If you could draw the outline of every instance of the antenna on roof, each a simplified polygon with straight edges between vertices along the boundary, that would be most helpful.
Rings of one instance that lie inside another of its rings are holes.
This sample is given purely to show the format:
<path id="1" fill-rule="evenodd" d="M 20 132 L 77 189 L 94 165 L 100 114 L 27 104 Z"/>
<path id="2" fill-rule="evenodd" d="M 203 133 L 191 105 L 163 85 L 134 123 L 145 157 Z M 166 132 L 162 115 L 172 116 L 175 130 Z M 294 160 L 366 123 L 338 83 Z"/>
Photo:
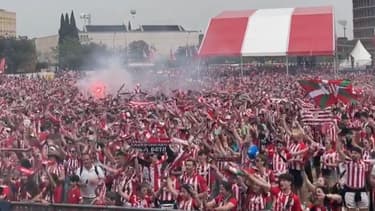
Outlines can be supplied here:
<path id="1" fill-rule="evenodd" d="M 343 27 L 344 33 L 344 37 L 346 37 L 346 32 L 347 20 L 338 20 L 338 24 L 339 24 Z"/>
<path id="2" fill-rule="evenodd" d="M 135 9 L 131 9 L 130 12 L 131 17 L 132 19 L 131 24 L 134 29 L 136 25 L 135 21 L 135 18 L 137 13 Z"/>
<path id="3" fill-rule="evenodd" d="M 80 20 L 81 18 L 84 22 L 83 31 L 86 31 L 86 27 L 87 25 L 91 25 L 91 14 L 87 13 L 81 13 L 80 16 Z"/>

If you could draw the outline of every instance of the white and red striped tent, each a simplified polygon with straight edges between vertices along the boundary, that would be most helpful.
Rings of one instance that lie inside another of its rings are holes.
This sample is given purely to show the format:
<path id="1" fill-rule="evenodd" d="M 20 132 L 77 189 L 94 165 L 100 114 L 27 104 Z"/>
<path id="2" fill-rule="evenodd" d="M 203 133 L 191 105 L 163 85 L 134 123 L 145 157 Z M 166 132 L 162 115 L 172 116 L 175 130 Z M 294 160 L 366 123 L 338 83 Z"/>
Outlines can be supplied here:
<path id="1" fill-rule="evenodd" d="M 334 55 L 335 49 L 335 43 L 334 16 L 332 7 L 311 7 L 307 8 L 291 8 L 269 9 L 234 11 L 225 11 L 210 20 L 208 27 L 199 51 L 199 57 L 218 56 L 286 56 L 290 55 L 297 56 L 310 56 L 323 55 L 325 56 Z"/>

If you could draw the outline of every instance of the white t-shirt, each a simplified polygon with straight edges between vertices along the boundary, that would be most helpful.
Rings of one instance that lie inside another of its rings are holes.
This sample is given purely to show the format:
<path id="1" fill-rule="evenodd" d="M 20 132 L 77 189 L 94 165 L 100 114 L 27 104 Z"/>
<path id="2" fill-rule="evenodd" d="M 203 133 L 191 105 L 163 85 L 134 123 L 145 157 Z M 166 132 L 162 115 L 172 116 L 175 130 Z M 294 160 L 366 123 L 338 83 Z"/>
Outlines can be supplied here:
<path id="1" fill-rule="evenodd" d="M 96 196 L 95 191 L 98 185 L 98 181 L 105 178 L 103 169 L 100 166 L 93 164 L 90 170 L 88 170 L 84 167 L 82 167 L 82 173 L 81 171 L 81 167 L 76 170 L 76 176 L 77 174 L 80 178 L 80 182 L 83 184 L 87 184 L 85 186 L 81 186 L 81 193 L 82 197 L 87 198 L 95 198 Z M 91 183 L 90 181 L 96 181 L 95 183 Z M 96 167 L 96 172 L 95 170 Z"/>

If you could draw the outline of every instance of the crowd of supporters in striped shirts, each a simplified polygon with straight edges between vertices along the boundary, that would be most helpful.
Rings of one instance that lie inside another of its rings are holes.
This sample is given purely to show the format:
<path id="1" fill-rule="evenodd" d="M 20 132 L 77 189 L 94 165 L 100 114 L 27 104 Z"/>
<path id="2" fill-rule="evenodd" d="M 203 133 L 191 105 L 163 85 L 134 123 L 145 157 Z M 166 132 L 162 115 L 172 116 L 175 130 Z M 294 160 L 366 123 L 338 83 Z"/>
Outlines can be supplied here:
<path id="1" fill-rule="evenodd" d="M 298 79 L 309 77 L 332 77 L 324 73 L 288 75 L 284 73 L 253 71 L 241 77 L 229 75 L 201 80 L 193 90 L 176 90 L 166 93 L 154 92 L 142 89 L 142 84 L 125 94 L 113 94 L 98 98 L 83 94 L 75 84 L 81 76 L 75 73 L 58 74 L 53 80 L 34 78 L 0 76 L 0 150 L 0 198 L 4 201 L 16 201 L 48 204 L 53 203 L 62 203 L 143 208 L 163 208 L 183 210 L 273 210 L 277 211 L 324 210 L 340 210 L 345 207 L 349 210 L 374 210 L 375 184 L 374 152 L 375 146 L 375 111 L 374 76 L 367 73 L 340 74 L 336 77 L 351 79 L 354 85 L 362 88 L 365 92 L 358 102 L 348 105 L 340 103 L 325 110 L 318 109 L 313 106 L 297 83 Z M 248 148 L 256 144 L 260 153 L 251 159 L 248 155 Z"/>

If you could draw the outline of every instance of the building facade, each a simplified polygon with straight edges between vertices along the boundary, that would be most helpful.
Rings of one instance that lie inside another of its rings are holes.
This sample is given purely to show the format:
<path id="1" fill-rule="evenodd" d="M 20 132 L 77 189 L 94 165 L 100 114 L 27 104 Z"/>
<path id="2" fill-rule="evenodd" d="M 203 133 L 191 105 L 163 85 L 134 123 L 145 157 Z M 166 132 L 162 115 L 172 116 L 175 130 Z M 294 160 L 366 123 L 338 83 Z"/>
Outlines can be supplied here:
<path id="1" fill-rule="evenodd" d="M 354 47 L 356 43 L 356 41 L 354 40 L 348 40 L 348 38 L 346 37 L 338 37 L 337 40 L 337 46 L 336 51 L 339 61 L 348 59 L 350 55 L 350 54 Z"/>
<path id="2" fill-rule="evenodd" d="M 45 62 L 51 65 L 57 64 L 57 51 L 56 51 L 58 43 L 58 35 L 50 35 L 52 36 L 48 36 L 37 38 L 34 41 L 37 54 L 37 58 L 38 62 Z"/>
<path id="3" fill-rule="evenodd" d="M 91 43 L 102 44 L 106 46 L 110 49 L 118 50 L 123 49 L 131 43 L 131 42 L 141 40 L 145 41 L 148 45 L 156 49 L 156 54 L 160 56 L 169 56 L 171 51 L 175 51 L 178 47 L 185 46 L 199 46 L 199 31 L 189 31 L 178 25 L 141 25 L 138 29 L 130 30 L 124 25 L 87 25 L 84 31 L 80 32 L 80 39 L 81 43 Z"/>
<path id="4" fill-rule="evenodd" d="M 134 30 L 130 30 L 124 25 L 87 25 L 84 30 L 79 33 L 80 43 L 85 44 L 94 43 L 104 45 L 109 49 L 113 49 L 115 51 L 125 49 L 132 42 L 142 40 L 155 50 L 155 57 L 164 58 L 170 57 L 170 53 L 176 51 L 178 47 L 191 46 L 199 46 L 200 34 L 198 31 L 187 31 L 182 26 L 176 25 L 142 25 L 138 28 Z M 58 44 L 58 35 L 54 35 L 50 36 L 42 37 L 34 39 L 39 62 L 46 62 L 50 64 L 55 64 L 57 58 L 55 50 Z"/>
<path id="5" fill-rule="evenodd" d="M 0 37 L 16 37 L 16 13 L 14 12 L 7 11 L 2 9 L 0 9 Z"/>
<path id="6" fill-rule="evenodd" d="M 375 55 L 374 39 L 375 31 L 375 0 L 353 0 L 353 35 L 355 40 L 360 40 L 368 51 L 373 55 Z"/>

